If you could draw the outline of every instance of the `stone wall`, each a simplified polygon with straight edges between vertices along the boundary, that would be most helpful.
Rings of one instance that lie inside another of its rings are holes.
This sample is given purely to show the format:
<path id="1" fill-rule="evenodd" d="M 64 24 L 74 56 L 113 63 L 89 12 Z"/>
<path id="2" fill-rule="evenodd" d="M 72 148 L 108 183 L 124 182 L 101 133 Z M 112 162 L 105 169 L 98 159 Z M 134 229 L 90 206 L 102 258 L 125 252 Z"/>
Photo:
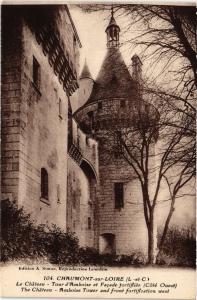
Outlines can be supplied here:
<path id="1" fill-rule="evenodd" d="M 92 138 L 89 138 L 80 128 L 74 119 L 72 119 L 72 129 L 70 125 L 69 130 L 72 130 L 72 144 L 69 150 L 68 168 L 67 201 L 67 226 L 73 233 L 74 231 L 79 239 L 80 246 L 97 247 L 97 241 L 96 234 L 98 227 L 97 219 L 95 216 L 97 212 L 96 194 L 96 190 L 98 183 L 98 142 Z"/>
<path id="2" fill-rule="evenodd" d="M 44 222 L 55 223 L 64 229 L 66 222 L 66 193 L 67 171 L 67 117 L 68 99 L 52 69 L 43 53 L 41 48 L 37 43 L 34 35 L 24 23 L 23 30 L 23 46 L 22 63 L 21 86 L 22 95 L 21 108 L 21 119 L 24 123 L 24 127 L 21 133 L 21 145 L 23 145 L 23 151 L 21 151 L 20 160 L 21 179 L 19 183 L 19 203 L 29 209 L 36 218 L 38 222 Z M 40 187 L 41 181 L 41 168 L 45 168 L 48 172 L 49 190 L 49 201 L 41 201 L 41 191 Z M 39 91 L 34 85 L 32 81 L 32 68 L 33 58 L 34 56 L 40 65 L 40 70 L 41 75 Z M 59 110 L 59 99 L 61 99 L 61 116 Z"/>
<path id="3" fill-rule="evenodd" d="M 3 15 L 3 21 L 2 83 L 2 186 L 3 198 L 15 199 L 20 206 L 24 206 L 27 211 L 31 213 L 34 220 L 40 223 L 54 223 L 64 229 L 66 228 L 67 172 L 67 138 L 68 132 L 67 128 L 68 118 L 68 98 L 63 88 L 48 61 L 48 57 L 44 55 L 42 47 L 38 44 L 34 33 L 29 27 L 22 16 L 21 11 L 15 14 L 14 7 L 8 9 L 8 7 L 4 10 L 8 13 Z M 76 62 L 76 70 L 78 67 L 78 49 L 73 55 L 73 38 L 74 34 L 66 11 L 62 5 L 58 20 L 59 32 L 64 34 L 67 38 L 65 47 L 67 52 L 71 57 L 73 64 Z M 48 173 L 48 199 L 41 199 L 41 168 L 45 168 Z M 39 65 L 40 77 L 40 83 L 39 87 L 34 84 L 33 79 L 33 59 L 35 58 Z M 64 24 L 65 17 L 67 21 Z"/>
<path id="4" fill-rule="evenodd" d="M 132 168 L 123 162 L 117 166 L 117 164 L 113 163 L 103 166 L 101 161 L 99 171 L 101 180 L 100 181 L 100 185 L 98 193 L 99 211 L 99 222 L 100 228 L 99 232 L 100 236 L 107 233 L 113 234 L 115 237 L 115 249 L 117 254 L 129 254 L 135 250 L 140 250 L 146 254 L 147 248 L 147 231 L 143 213 L 143 209 L 141 189 L 138 179 L 134 176 Z M 123 208 L 115 208 L 115 203 L 114 184 L 117 182 L 123 182 L 124 206 Z"/>
<path id="5" fill-rule="evenodd" d="M 69 10 L 66 5 L 59 5 L 58 13 L 56 16 L 56 23 L 59 30 L 60 35 L 62 43 L 62 47 L 64 51 L 69 53 L 69 58 L 71 61 L 73 66 L 77 73 L 78 76 L 79 74 L 79 67 L 80 69 L 79 60 L 79 55 L 80 57 L 79 49 L 81 46 L 81 44 L 75 28 L 73 28 L 74 24 L 73 25 L 73 21 L 71 21 L 71 16 Z"/>
<path id="6" fill-rule="evenodd" d="M 130 99 L 123 98 L 121 99 L 102 99 L 102 106 L 95 102 L 90 104 L 75 113 L 76 118 L 84 128 L 87 128 L 87 133 L 94 127 L 94 136 L 99 142 L 99 159 L 98 163 L 99 167 L 99 183 L 97 195 L 98 206 L 99 206 L 97 219 L 99 224 L 97 234 L 97 239 L 99 242 L 99 248 L 100 252 L 105 252 L 121 254 L 130 254 L 137 250 L 147 253 L 147 248 L 148 242 L 147 231 L 143 209 L 142 195 L 140 183 L 135 174 L 131 166 L 124 160 L 117 156 L 117 147 L 114 143 L 114 130 L 118 130 L 132 126 L 132 120 L 138 105 L 134 105 L 135 101 Z M 115 183 L 123 183 L 123 197 L 124 207 L 115 208 Z M 89 116 L 92 111 L 92 118 Z M 122 100 L 124 102 L 122 107 Z"/>
<path id="7" fill-rule="evenodd" d="M 13 14 L 9 16 L 3 5 L 2 10 L 2 68 L 1 76 L 2 80 L 1 91 L 1 132 L 2 136 L 1 145 L 1 175 L 2 199 L 7 199 L 18 200 L 18 186 L 20 174 L 19 171 L 19 162 L 20 144 L 21 128 L 23 125 L 20 119 L 21 86 L 21 49 L 22 45 L 21 40 L 21 31 L 22 26 L 18 17 Z"/>
<path id="8" fill-rule="evenodd" d="M 67 203 L 67 226 L 71 232 L 75 232 L 81 246 L 85 246 L 94 247 L 94 233 L 95 229 L 94 214 L 95 207 L 94 206 L 94 195 L 93 197 L 94 189 L 94 185 L 91 179 L 87 177 L 78 165 L 70 158 L 68 160 L 68 180 Z"/>

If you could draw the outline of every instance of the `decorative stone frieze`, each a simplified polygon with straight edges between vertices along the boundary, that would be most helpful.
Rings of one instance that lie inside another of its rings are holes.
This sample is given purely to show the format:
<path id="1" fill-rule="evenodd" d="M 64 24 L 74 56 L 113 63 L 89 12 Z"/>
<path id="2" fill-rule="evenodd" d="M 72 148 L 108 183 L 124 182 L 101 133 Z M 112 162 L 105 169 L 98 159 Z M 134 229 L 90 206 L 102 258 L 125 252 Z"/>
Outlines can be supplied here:
<path id="1" fill-rule="evenodd" d="M 82 155 L 78 147 L 74 144 L 73 143 L 70 147 L 70 148 L 68 153 L 71 158 L 79 165 L 81 164 L 82 160 Z"/>
<path id="2" fill-rule="evenodd" d="M 59 80 L 68 96 L 71 96 L 79 86 L 78 86 L 76 69 L 75 71 L 73 64 L 69 58 L 69 56 L 68 52 L 63 50 L 60 44 L 60 42 L 58 38 L 55 33 L 54 33 L 50 27 L 47 28 L 45 27 L 39 29 L 35 31 L 37 42 L 42 45 L 43 53 L 48 56 L 49 62 L 52 67 L 53 67 L 54 71 L 54 73 L 58 76 Z"/>

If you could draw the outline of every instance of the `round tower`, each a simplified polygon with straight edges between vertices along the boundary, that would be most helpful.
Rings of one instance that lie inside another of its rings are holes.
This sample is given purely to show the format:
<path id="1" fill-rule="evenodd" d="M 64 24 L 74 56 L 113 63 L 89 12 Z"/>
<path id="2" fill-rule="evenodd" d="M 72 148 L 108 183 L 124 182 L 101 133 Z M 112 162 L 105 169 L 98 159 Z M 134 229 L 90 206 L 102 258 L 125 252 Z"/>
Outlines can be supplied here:
<path id="1" fill-rule="evenodd" d="M 139 250 L 143 252 L 147 252 L 147 232 L 143 212 L 142 196 L 140 184 L 132 168 L 119 153 L 118 146 L 114 138 L 114 131 L 117 135 L 121 130 L 125 130 L 131 127 L 135 113 L 141 104 L 141 98 L 136 80 L 137 76 L 133 79 L 130 74 L 126 66 L 119 49 L 119 39 L 120 27 L 117 25 L 112 11 L 110 22 L 106 29 L 107 39 L 107 52 L 97 78 L 93 85 L 93 89 L 86 103 L 77 110 L 74 115 L 81 128 L 86 134 L 94 137 L 99 143 L 99 185 L 97 193 L 97 198 L 99 210 L 98 213 L 98 237 L 97 235 L 100 253 L 130 254 L 134 251 Z"/>

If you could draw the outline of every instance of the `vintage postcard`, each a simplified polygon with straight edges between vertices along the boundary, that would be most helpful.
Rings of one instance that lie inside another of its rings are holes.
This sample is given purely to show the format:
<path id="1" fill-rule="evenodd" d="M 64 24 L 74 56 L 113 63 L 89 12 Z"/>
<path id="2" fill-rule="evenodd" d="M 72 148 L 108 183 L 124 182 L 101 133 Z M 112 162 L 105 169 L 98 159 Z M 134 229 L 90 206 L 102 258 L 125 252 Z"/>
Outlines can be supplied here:
<path id="1" fill-rule="evenodd" d="M 1 230 L 1 297 L 119 298 L 140 299 L 195 299 L 196 237 L 195 181 L 196 153 L 196 58 L 195 35 L 196 17 L 194 4 L 121 2 L 61 3 L 2 3 L 1 8 L 1 131 L 2 135 L 1 166 L 2 173 Z"/>

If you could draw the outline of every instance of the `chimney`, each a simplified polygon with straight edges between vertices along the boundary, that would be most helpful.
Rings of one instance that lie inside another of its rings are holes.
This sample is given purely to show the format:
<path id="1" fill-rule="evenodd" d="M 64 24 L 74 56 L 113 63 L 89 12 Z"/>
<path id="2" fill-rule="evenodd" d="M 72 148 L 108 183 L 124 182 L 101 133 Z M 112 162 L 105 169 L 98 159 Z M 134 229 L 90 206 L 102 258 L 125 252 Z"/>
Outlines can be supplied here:
<path id="1" fill-rule="evenodd" d="M 142 63 L 139 57 L 138 55 L 137 57 L 136 53 L 131 59 L 132 61 L 132 77 L 136 82 L 140 83 L 142 79 Z"/>

